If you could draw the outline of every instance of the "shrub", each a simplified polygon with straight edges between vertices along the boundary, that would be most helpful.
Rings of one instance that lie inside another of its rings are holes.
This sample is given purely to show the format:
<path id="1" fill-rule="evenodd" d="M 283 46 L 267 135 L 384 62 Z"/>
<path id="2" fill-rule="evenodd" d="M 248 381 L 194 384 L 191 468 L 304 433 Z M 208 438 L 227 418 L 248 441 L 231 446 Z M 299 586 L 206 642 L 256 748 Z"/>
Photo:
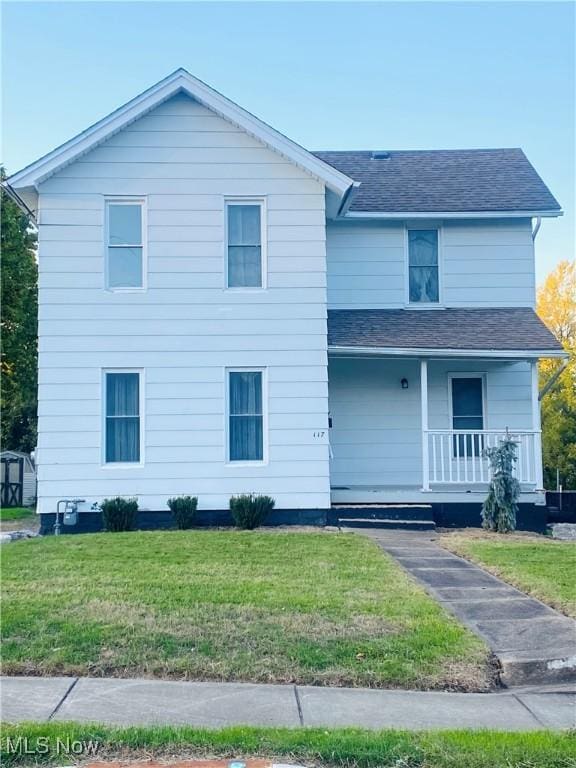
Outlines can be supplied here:
<path id="1" fill-rule="evenodd" d="M 269 496 L 250 494 L 242 494 L 242 495 L 230 497 L 230 510 L 235 524 L 237 528 L 248 530 L 252 530 L 261 525 L 267 516 L 272 510 L 275 504 L 275 500 Z"/>
<path id="2" fill-rule="evenodd" d="M 105 499 L 100 506 L 101 506 L 102 517 L 105 530 L 113 532 L 129 531 L 134 528 L 136 521 L 138 509 L 138 502 L 136 498 L 128 498 L 117 497 L 110 499 Z"/>
<path id="3" fill-rule="evenodd" d="M 185 530 L 192 527 L 195 514 L 197 508 L 198 498 L 189 496 L 173 497 L 166 502 L 170 509 L 177 528 L 181 530 Z"/>
<path id="4" fill-rule="evenodd" d="M 486 529 L 503 533 L 515 530 L 518 507 L 517 501 L 520 493 L 520 485 L 513 473 L 514 465 L 517 461 L 516 444 L 508 434 L 497 447 L 487 448 L 484 452 L 489 460 L 492 474 L 488 494 L 482 508 L 482 525 Z"/>

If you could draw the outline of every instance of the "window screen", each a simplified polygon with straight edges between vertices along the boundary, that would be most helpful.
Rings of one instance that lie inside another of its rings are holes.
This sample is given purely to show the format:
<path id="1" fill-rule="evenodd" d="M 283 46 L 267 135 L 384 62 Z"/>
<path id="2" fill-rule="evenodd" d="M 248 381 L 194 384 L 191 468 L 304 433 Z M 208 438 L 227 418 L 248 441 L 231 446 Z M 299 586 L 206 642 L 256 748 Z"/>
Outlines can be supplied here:
<path id="1" fill-rule="evenodd" d="M 228 287 L 262 287 L 261 205 L 257 204 L 228 204 L 227 208 L 228 256 L 227 275 Z"/>
<path id="2" fill-rule="evenodd" d="M 140 462 L 140 456 L 140 375 L 136 372 L 108 373 L 106 375 L 105 391 L 106 403 L 106 418 L 105 457 L 106 463 L 129 462 Z"/>
<path id="3" fill-rule="evenodd" d="M 409 254 L 409 303 L 439 303 L 438 242 L 438 230 L 408 230 Z"/>
<path id="4" fill-rule="evenodd" d="M 241 372 L 229 372 L 229 461 L 263 461 L 263 418 L 262 371 L 243 371 Z"/>

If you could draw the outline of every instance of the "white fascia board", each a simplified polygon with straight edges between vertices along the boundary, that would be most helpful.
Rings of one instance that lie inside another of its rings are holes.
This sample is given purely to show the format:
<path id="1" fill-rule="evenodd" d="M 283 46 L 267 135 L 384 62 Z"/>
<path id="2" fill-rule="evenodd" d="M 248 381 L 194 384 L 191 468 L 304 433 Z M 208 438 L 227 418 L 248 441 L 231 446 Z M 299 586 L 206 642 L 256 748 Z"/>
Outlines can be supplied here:
<path id="1" fill-rule="evenodd" d="M 564 211 L 560 210 L 530 211 L 488 211 L 484 212 L 480 211 L 462 212 L 415 212 L 411 211 L 403 212 L 348 212 L 341 218 L 350 219 L 397 219 L 401 220 L 412 219 L 469 219 L 514 218 L 558 217 L 563 215 Z"/>
<path id="2" fill-rule="evenodd" d="M 500 350 L 488 349 L 484 350 L 466 349 L 397 348 L 377 347 L 352 347 L 329 345 L 328 354 L 333 357 L 380 356 L 384 357 L 439 358 L 453 359 L 451 358 L 501 359 L 505 360 L 514 359 L 565 358 L 569 355 L 563 350 Z"/>
<path id="3" fill-rule="evenodd" d="M 342 197 L 353 183 L 352 179 L 338 171 L 213 89 L 184 70 L 181 68 L 67 142 L 10 177 L 8 181 L 13 188 L 36 186 L 66 165 L 70 163 L 177 93 L 184 92 L 225 119 L 237 126 L 326 184 L 329 189 Z"/>

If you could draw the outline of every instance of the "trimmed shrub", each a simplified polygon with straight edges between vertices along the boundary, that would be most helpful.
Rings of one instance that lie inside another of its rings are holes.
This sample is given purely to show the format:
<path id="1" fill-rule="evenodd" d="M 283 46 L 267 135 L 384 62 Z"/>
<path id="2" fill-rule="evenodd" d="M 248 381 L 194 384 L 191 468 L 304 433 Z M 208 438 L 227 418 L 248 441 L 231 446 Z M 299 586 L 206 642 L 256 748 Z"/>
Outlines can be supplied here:
<path id="1" fill-rule="evenodd" d="M 247 530 L 252 530 L 262 525 L 265 519 L 275 506 L 275 500 L 269 496 L 264 495 L 246 494 L 231 497 L 230 502 L 230 509 L 236 528 Z"/>
<path id="2" fill-rule="evenodd" d="M 173 497 L 166 502 L 170 509 L 177 528 L 181 530 L 185 530 L 192 527 L 197 507 L 198 498 L 189 496 Z"/>
<path id="3" fill-rule="evenodd" d="M 138 502 L 136 498 L 130 498 L 116 497 L 111 499 L 105 499 L 100 506 L 102 514 L 103 524 L 105 530 L 112 532 L 132 531 L 136 522 L 138 510 Z"/>

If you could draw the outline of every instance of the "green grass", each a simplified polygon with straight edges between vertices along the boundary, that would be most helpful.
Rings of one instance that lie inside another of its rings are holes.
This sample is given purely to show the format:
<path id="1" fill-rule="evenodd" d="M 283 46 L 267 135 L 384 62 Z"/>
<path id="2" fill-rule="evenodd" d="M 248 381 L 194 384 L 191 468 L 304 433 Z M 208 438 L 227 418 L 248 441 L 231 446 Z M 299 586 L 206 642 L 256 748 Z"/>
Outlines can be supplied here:
<path id="1" fill-rule="evenodd" d="M 0 508 L 0 521 L 13 521 L 31 517 L 35 514 L 34 510 L 30 508 L 22 508 L 16 507 L 14 508 Z"/>
<path id="2" fill-rule="evenodd" d="M 442 688 L 479 691 L 488 687 L 487 648 L 444 610 L 370 540 L 354 534 L 286 532 L 235 532 L 191 530 L 62 536 L 15 542 L 4 548 L 2 562 L 3 609 L 2 634 L 3 667 L 6 674 L 63 674 L 153 677 L 393 687 Z"/>
<path id="3" fill-rule="evenodd" d="M 571 616 L 576 617 L 576 543 L 557 541 L 542 537 L 519 535 L 503 535 L 475 532 L 460 532 L 442 537 L 442 544 L 451 550 L 478 563 L 511 584 Z"/>
<path id="4" fill-rule="evenodd" d="M 576 739 L 569 734 L 544 731 L 525 733 L 507 733 L 488 731 L 412 732 L 391 730 L 376 732 L 354 729 L 282 729 L 232 728 L 220 730 L 195 729 L 188 727 L 118 728 L 67 723 L 3 725 L 1 762 L 5 767 L 38 764 L 69 764 L 73 761 L 55 753 L 56 739 L 99 742 L 96 759 L 185 759 L 206 757 L 241 758 L 251 757 L 272 758 L 325 766 L 353 768 L 485 768 L 573 768 L 576 764 Z M 21 751 L 14 754 L 7 749 L 7 738 L 13 742 L 20 736 L 28 738 L 28 747 L 33 750 L 39 737 L 47 738 L 50 749 L 46 754 L 26 755 Z"/>

